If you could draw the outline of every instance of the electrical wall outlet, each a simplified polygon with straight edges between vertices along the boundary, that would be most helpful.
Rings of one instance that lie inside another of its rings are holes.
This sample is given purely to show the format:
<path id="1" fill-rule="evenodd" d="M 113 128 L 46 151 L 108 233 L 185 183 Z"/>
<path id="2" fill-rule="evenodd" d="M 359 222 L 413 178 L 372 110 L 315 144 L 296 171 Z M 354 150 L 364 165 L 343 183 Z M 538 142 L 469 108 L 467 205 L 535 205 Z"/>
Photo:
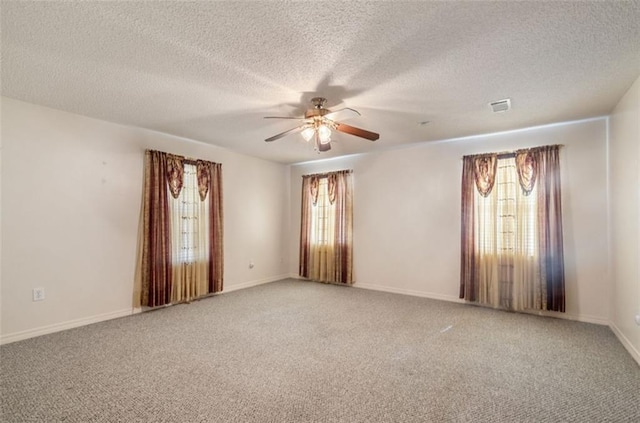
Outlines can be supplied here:
<path id="1" fill-rule="evenodd" d="M 40 288 L 34 288 L 32 291 L 32 300 L 35 301 L 41 301 L 45 299 L 45 289 L 42 287 L 38 287 Z"/>
<path id="2" fill-rule="evenodd" d="M 640 326 L 640 313 L 639 313 L 635 315 L 635 320 L 636 324 Z"/>

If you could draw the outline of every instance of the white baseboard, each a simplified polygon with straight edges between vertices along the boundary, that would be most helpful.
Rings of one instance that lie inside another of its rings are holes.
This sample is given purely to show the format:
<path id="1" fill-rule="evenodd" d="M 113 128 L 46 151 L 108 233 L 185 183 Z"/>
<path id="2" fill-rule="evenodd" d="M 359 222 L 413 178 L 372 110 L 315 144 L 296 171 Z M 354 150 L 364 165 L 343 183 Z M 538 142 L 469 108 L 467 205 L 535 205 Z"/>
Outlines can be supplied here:
<path id="1" fill-rule="evenodd" d="M 0 336 L 0 345 L 6 344 L 26 339 L 57 332 L 107 320 L 133 315 L 133 309 L 131 308 L 121 310 L 67 321 L 40 327 L 23 331 L 16 332 Z"/>
<path id="2" fill-rule="evenodd" d="M 609 326 L 616 336 L 630 354 L 640 366 L 640 353 L 626 337 L 617 327 L 612 321 Z"/>
<path id="3" fill-rule="evenodd" d="M 464 304 L 468 302 L 458 297 L 444 294 L 405 289 L 382 286 L 378 285 L 354 283 L 353 287 L 393 293 L 427 298 Z M 536 312 L 525 312 L 526 314 L 530 314 L 548 317 L 552 317 L 595 324 L 604 325 L 606 326 L 610 324 L 609 320 L 597 317 L 585 315 L 580 315 L 543 311 L 538 311 Z"/>
<path id="4" fill-rule="evenodd" d="M 121 310 L 54 324 L 0 336 L 0 345 L 83 326 L 103 321 L 136 314 L 141 312 L 141 308 L 129 308 Z M 614 333 L 636 361 L 640 364 L 640 354 L 623 334 L 609 320 L 596 317 L 561 313 L 539 312 L 538 315 L 556 317 L 565 319 L 610 326 Z M 352 287 L 406 295 L 414 296 L 459 303 L 466 303 L 456 296 L 377 285 L 356 283 Z M 225 288 L 222 293 L 225 293 L 286 279 L 302 279 L 299 275 L 292 273 L 242 283 Z"/>
<path id="5" fill-rule="evenodd" d="M 141 308 L 130 308 L 121 310 L 83 318 L 58 323 L 8 334 L 0 336 L 0 345 L 6 344 L 43 335 L 49 334 L 90 324 L 117 318 L 133 315 L 145 311 Z M 222 293 L 230 292 L 276 281 L 289 278 L 289 274 L 284 274 L 276 276 L 247 282 L 235 285 L 224 289 Z"/>
<path id="6" fill-rule="evenodd" d="M 556 312 L 543 310 L 538 311 L 525 311 L 525 313 L 535 315 L 546 317 L 550 317 L 581 322 L 595 324 L 600 325 L 609 326 L 610 322 L 608 319 L 594 316 L 584 315 L 578 315 L 567 313 Z"/>
<path id="7" fill-rule="evenodd" d="M 230 286 L 230 287 L 225 286 L 223 289 L 222 294 L 238 290 L 260 285 L 285 279 L 290 278 L 289 274 L 280 275 L 246 282 Z"/>
<path id="8" fill-rule="evenodd" d="M 406 289 L 389 287 L 378 285 L 356 283 L 353 284 L 353 287 L 358 288 L 380 291 L 399 294 L 406 295 L 421 297 L 452 302 L 460 303 L 464 303 L 464 300 L 462 300 L 456 296 L 429 292 Z"/>

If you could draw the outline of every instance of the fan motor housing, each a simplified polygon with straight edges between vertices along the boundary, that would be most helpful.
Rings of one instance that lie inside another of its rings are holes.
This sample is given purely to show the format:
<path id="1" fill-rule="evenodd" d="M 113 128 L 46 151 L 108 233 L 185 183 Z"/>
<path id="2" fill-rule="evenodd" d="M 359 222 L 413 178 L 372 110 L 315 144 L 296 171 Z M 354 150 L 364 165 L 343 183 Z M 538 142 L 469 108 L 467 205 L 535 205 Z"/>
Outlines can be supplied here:
<path id="1" fill-rule="evenodd" d="M 331 112 L 327 109 L 323 108 L 314 108 L 312 109 L 308 109 L 305 113 L 305 118 L 310 118 L 317 117 L 315 116 L 321 117 Z"/>
<path id="2" fill-rule="evenodd" d="M 313 97 L 311 101 L 313 108 L 307 110 L 305 114 L 305 118 L 312 118 L 317 116 L 321 117 L 331 112 L 324 107 L 327 100 L 323 97 Z"/>

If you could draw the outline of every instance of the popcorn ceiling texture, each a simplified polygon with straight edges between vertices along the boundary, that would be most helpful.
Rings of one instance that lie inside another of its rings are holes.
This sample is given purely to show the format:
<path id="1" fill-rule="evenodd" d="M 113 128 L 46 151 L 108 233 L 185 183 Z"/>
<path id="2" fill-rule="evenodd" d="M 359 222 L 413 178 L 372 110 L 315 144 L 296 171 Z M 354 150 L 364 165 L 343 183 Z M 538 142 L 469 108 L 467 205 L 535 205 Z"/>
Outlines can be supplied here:
<path id="1" fill-rule="evenodd" d="M 287 163 L 388 148 L 401 144 L 450 138 L 604 115 L 608 113 L 640 73 L 640 2 L 377 2 L 2 2 L 2 95 L 101 119 L 160 131 L 233 149 L 241 153 Z M 382 134 L 376 143 L 343 134 L 334 135 L 334 149 L 319 156 L 297 134 L 267 145 L 263 139 L 295 126 L 295 122 L 261 119 L 268 115 L 300 116 L 314 95 L 327 97 L 329 107 L 353 107 L 363 114 L 344 122 Z M 514 110 L 504 114 L 491 114 L 487 102 L 511 97 Z"/>

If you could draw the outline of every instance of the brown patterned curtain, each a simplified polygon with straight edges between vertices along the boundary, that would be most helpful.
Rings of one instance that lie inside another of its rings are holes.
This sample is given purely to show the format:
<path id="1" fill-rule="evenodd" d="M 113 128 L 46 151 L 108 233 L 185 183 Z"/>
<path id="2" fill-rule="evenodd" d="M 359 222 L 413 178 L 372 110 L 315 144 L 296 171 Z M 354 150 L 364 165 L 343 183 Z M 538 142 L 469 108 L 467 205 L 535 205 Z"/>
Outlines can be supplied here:
<path id="1" fill-rule="evenodd" d="M 310 197 L 313 204 L 314 205 L 318 204 L 317 203 L 319 191 L 319 177 L 315 175 L 311 175 L 307 177 L 308 188 Z"/>
<path id="2" fill-rule="evenodd" d="M 476 162 L 474 156 L 464 156 L 463 161 L 461 192 L 461 264 L 460 287 L 460 298 L 464 298 L 470 301 L 476 301 L 477 295 L 476 279 L 475 236 L 475 231 L 474 226 L 475 222 L 474 215 L 475 209 L 476 171 Z"/>
<path id="3" fill-rule="evenodd" d="M 165 154 L 166 159 L 167 177 L 167 181 L 169 189 L 174 199 L 178 199 L 184 183 L 184 159 L 183 157 L 170 154 Z"/>
<path id="4" fill-rule="evenodd" d="M 348 170 L 329 173 L 325 175 L 303 175 L 302 192 L 301 225 L 299 274 L 303 277 L 323 282 L 349 284 L 353 284 L 352 241 L 353 212 L 352 207 L 352 171 Z M 326 222 L 326 226 L 319 225 L 320 221 Z"/>
<path id="5" fill-rule="evenodd" d="M 537 175 L 538 160 L 536 160 L 536 155 L 533 150 L 520 150 L 516 152 L 515 159 L 519 183 L 525 195 L 529 195 L 533 189 L 536 181 Z"/>
<path id="6" fill-rule="evenodd" d="M 328 175 L 328 198 L 331 205 L 333 205 L 335 216 L 334 233 L 333 237 L 334 243 L 334 279 L 331 281 L 346 284 L 353 284 L 353 278 L 352 251 L 353 239 L 352 229 L 353 223 L 352 190 L 352 172 L 349 170 L 334 172 Z"/>
<path id="7" fill-rule="evenodd" d="M 546 303 L 543 307 L 548 310 L 565 312 L 565 282 L 563 248 L 563 236 L 559 152 L 560 146 L 554 145 L 530 150 L 538 170 L 537 205 L 538 232 L 540 265 L 540 271 L 546 284 Z"/>
<path id="8" fill-rule="evenodd" d="M 317 177 L 313 175 L 304 175 L 302 178 L 301 207 L 301 222 L 300 237 L 299 260 L 299 275 L 308 278 L 309 276 L 310 243 L 312 230 L 312 223 L 311 219 L 312 213 L 312 207 L 316 204 L 317 198 Z"/>
<path id="9" fill-rule="evenodd" d="M 204 168 L 208 168 L 209 180 L 209 186 L 208 190 L 209 194 L 210 210 L 210 250 L 209 273 L 209 291 L 213 293 L 223 291 L 223 276 L 224 272 L 223 249 L 223 196 L 222 173 L 222 165 L 218 163 L 208 162 L 204 162 Z M 204 188 L 199 187 L 201 195 Z"/>
<path id="10" fill-rule="evenodd" d="M 195 163 L 199 201 L 208 201 L 208 232 L 205 236 L 208 240 L 208 255 L 203 256 L 209 258 L 195 264 L 180 261 L 179 242 L 172 242 L 172 237 L 180 236 L 181 228 L 171 220 L 180 221 L 181 214 L 172 211 L 174 202 L 183 202 L 181 195 L 184 184 L 184 168 L 186 160 L 184 157 L 156 151 L 146 150 L 145 155 L 145 172 L 139 234 L 139 247 L 134 294 L 134 305 L 152 307 L 171 304 L 173 291 L 173 301 L 188 301 L 195 296 L 223 290 L 223 240 L 222 185 L 221 164 L 200 160 Z M 190 289 L 193 283 L 192 277 L 209 286 L 199 290 Z M 204 266 L 204 270 L 200 272 L 193 271 L 196 265 Z"/>
<path id="11" fill-rule="evenodd" d="M 205 200 L 210 187 L 211 181 L 211 171 L 209 165 L 210 162 L 206 162 L 202 160 L 197 160 L 196 166 L 198 186 L 198 190 L 201 202 Z"/>
<path id="12" fill-rule="evenodd" d="M 474 168 L 474 173 L 476 186 L 478 191 L 483 197 L 487 197 L 492 191 L 495 181 L 497 162 L 497 154 L 488 154 L 486 155 L 481 155 L 472 157 Z"/>
<path id="13" fill-rule="evenodd" d="M 168 175 L 167 154 L 160 152 L 146 150 L 145 156 L 143 198 L 141 216 L 141 228 L 139 232 L 139 255 L 135 294 L 135 305 L 153 307 L 166 304 L 170 302 L 172 287 L 171 238 L 167 183 L 169 179 Z"/>
<path id="14" fill-rule="evenodd" d="M 465 156 L 463 162 L 461 193 L 461 255 L 460 298 L 489 305 L 517 310 L 540 309 L 565 312 L 565 300 L 559 156 L 559 146 L 546 146 L 537 148 L 520 150 L 513 154 Z"/>

